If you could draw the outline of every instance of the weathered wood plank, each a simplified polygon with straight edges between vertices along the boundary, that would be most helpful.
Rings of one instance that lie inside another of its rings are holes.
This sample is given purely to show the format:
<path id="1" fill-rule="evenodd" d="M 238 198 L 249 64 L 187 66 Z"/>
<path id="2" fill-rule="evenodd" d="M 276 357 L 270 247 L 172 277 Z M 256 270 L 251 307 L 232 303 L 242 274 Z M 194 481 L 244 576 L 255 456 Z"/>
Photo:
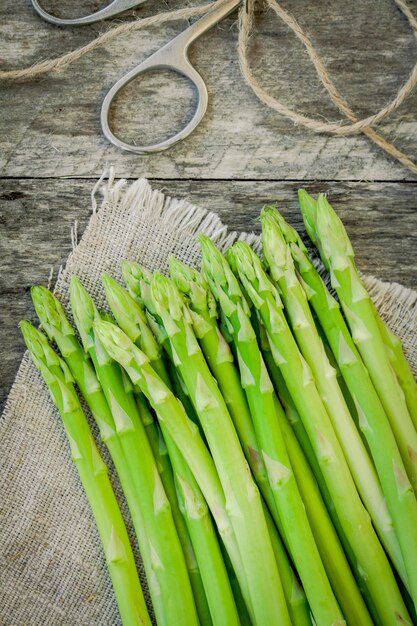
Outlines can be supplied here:
<path id="1" fill-rule="evenodd" d="M 82 232 L 88 221 L 92 180 L 22 180 L 3 180 L 0 189 L 1 214 L 0 249 L 0 320 L 3 331 L 3 342 L 1 347 L 0 390 L 0 407 L 3 402 L 16 372 L 23 350 L 23 344 L 16 325 L 24 317 L 35 319 L 29 293 L 30 286 L 35 283 L 47 283 L 51 266 L 56 272 L 71 251 L 70 229 L 75 219 L 79 222 L 78 233 Z M 385 280 L 394 280 L 416 288 L 417 262 L 415 251 L 417 244 L 417 183 L 379 184 L 357 183 L 307 184 L 309 191 L 328 191 L 347 226 L 357 253 L 358 264 L 364 272 L 374 274 Z M 262 204 L 275 201 L 296 227 L 301 225 L 296 199 L 297 182 L 218 181 L 157 181 L 154 185 L 168 190 L 171 195 L 186 198 L 199 205 L 218 212 L 230 227 L 239 231 L 260 228 L 255 220 Z"/>
<path id="2" fill-rule="evenodd" d="M 330 138 L 299 128 L 263 106 L 244 83 L 239 70 L 236 52 L 237 30 L 235 14 L 224 21 L 194 45 L 191 58 L 207 82 L 210 98 L 209 110 L 202 124 L 190 138 L 164 154 L 146 157 L 122 153 L 105 141 L 99 127 L 99 110 L 104 94 L 118 78 L 181 30 L 183 23 L 131 34 L 86 57 L 61 73 L 42 77 L 27 83 L 1 84 L 0 155 L 3 174 L 8 176 L 35 177 L 68 176 L 89 177 L 98 175 L 106 163 L 113 163 L 121 176 L 145 175 L 156 178 L 209 178 L 402 180 L 414 178 L 409 172 L 386 157 L 364 137 Z M 308 2 L 294 0 L 284 3 L 311 35 L 337 84 L 359 114 L 367 114 L 383 106 L 404 82 L 414 62 L 417 48 L 409 27 L 391 0 L 358 3 L 353 0 L 341 2 Z M 301 45 L 289 30 L 270 13 L 261 10 L 252 52 L 257 72 L 268 89 L 285 102 L 303 112 L 337 120 L 340 116 L 328 102 Z M 60 29 L 42 22 L 33 12 L 28 1 L 3 0 L 0 7 L 1 68 L 23 66 L 67 51 L 87 42 L 111 24 L 98 24 L 75 29 Z M 141 132 L 149 139 L 164 136 L 191 113 L 186 109 L 190 91 L 181 83 L 172 84 L 172 76 L 157 75 L 147 78 L 144 93 L 132 87 L 121 97 L 115 117 L 116 126 L 124 128 L 129 139 L 135 136 L 139 119 Z M 414 94 L 381 129 L 407 152 L 417 159 L 417 94 Z M 136 11 L 136 15 L 149 15 L 162 10 L 183 5 L 179 0 L 155 3 L 146 3 Z M 79 0 L 80 4 L 68 1 L 60 3 L 61 14 L 81 13 L 93 4 L 87 0 Z M 417 0 L 410 0 L 409 5 L 417 12 Z M 45 0 L 46 5 L 53 8 L 56 2 Z"/>

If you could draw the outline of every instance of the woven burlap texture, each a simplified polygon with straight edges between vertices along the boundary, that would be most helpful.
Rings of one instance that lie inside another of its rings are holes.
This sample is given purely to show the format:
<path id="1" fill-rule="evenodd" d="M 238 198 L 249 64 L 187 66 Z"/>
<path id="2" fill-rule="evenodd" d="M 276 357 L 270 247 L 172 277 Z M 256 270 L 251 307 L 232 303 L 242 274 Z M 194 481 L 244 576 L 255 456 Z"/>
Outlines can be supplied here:
<path id="1" fill-rule="evenodd" d="M 40 377 L 26 354 L 8 399 L 0 424 L 0 625 L 5 626 L 117 626 L 120 621 L 98 534 L 74 466 L 59 416 Z M 93 213 L 89 226 L 58 277 L 55 292 L 67 308 L 69 278 L 73 273 L 77 274 L 101 306 L 106 305 L 99 275 L 105 270 L 120 279 L 120 261 L 124 258 L 137 259 L 151 269 L 168 270 L 168 257 L 173 254 L 190 263 L 198 265 L 200 255 L 195 233 L 204 232 L 214 238 L 220 247 L 225 247 L 236 239 L 236 233 L 229 233 L 218 217 L 186 202 L 173 199 L 154 189 L 143 178 L 131 184 L 109 178 L 105 185 L 101 180 L 98 186 L 104 194 L 104 200 L 98 211 L 93 193 Z M 366 282 L 384 318 L 402 338 L 415 375 L 417 371 L 417 293 L 396 284 L 382 283 L 373 277 L 366 277 Z M 133 540 L 133 535 L 126 506 L 106 450 L 99 444 L 103 456 L 110 468 L 110 474 Z M 243 236 L 256 247 L 257 239 L 252 234 Z M 140 557 L 136 555 L 142 578 L 143 572 Z"/>

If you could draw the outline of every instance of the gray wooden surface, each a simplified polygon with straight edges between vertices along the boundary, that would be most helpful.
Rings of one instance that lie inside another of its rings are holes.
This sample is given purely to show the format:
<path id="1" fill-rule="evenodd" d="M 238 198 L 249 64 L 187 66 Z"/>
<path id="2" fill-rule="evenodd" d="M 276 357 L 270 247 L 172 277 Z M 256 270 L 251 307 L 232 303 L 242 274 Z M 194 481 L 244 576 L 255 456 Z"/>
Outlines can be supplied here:
<path id="1" fill-rule="evenodd" d="M 102 138 L 98 120 L 101 99 L 115 80 L 182 29 L 183 23 L 130 34 L 95 52 L 60 73 L 27 82 L 0 83 L 0 242 L 0 316 L 2 331 L 0 381 L 0 404 L 4 403 L 23 350 L 16 323 L 23 317 L 34 318 L 29 293 L 31 283 L 47 283 L 51 266 L 56 272 L 71 250 L 70 227 L 76 219 L 80 235 L 88 220 L 91 187 L 106 165 L 114 165 L 118 176 L 133 178 L 144 175 L 154 179 L 154 185 L 220 213 L 225 222 L 239 231 L 258 227 L 254 220 L 262 203 L 276 201 L 295 224 L 299 223 L 295 190 L 302 184 L 314 191 L 328 191 L 349 229 L 363 271 L 416 288 L 417 202 L 417 178 L 390 159 L 363 137 L 331 138 L 299 128 L 261 105 L 241 79 L 236 53 L 237 30 L 235 16 L 230 16 L 193 46 L 191 58 L 207 82 L 211 103 L 203 123 L 191 137 L 164 154 L 145 157 L 121 153 Z M 291 11 L 313 38 L 338 86 L 359 115 L 365 115 L 385 105 L 408 75 L 417 56 L 417 45 L 405 21 L 391 0 L 357 2 L 334 0 L 320 1 L 286 0 L 282 4 Z M 333 120 L 339 117 L 327 99 L 302 48 L 290 31 L 270 13 L 260 8 L 251 53 L 256 72 L 271 92 L 299 111 Z M 168 74 L 153 75 L 121 95 L 114 113 L 114 123 L 128 139 L 152 140 L 165 137 L 189 117 L 194 97 L 188 85 Z M 0 67 L 17 67 L 60 54 L 85 43 L 112 24 L 108 23 L 66 30 L 45 24 L 33 14 L 29 1 L 3 0 L 0 6 Z M 388 121 L 381 124 L 381 131 L 417 160 L 417 96 L 415 92 Z M 84 0 L 56 2 L 45 0 L 45 6 L 63 15 L 98 7 L 101 3 Z M 141 6 L 133 13 L 139 17 L 183 5 L 179 0 L 162 1 Z M 409 4 L 417 14 L 417 0 L 410 0 Z"/>

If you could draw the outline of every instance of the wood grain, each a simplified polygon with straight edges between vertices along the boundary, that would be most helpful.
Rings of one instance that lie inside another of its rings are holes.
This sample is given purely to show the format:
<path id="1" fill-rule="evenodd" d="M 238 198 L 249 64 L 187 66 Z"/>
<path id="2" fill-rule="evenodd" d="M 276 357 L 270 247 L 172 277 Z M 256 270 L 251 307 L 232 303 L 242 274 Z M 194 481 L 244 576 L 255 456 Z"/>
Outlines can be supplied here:
<path id="1" fill-rule="evenodd" d="M 12 180 L 0 182 L 1 223 L 0 240 L 0 322 L 3 329 L 3 344 L 1 348 L 2 366 L 0 370 L 0 406 L 2 406 L 18 367 L 24 348 L 17 326 L 19 320 L 27 317 L 36 322 L 30 298 L 30 285 L 37 283 L 47 284 L 51 267 L 56 273 L 71 251 L 70 228 L 77 219 L 79 234 L 85 229 L 90 213 L 90 194 L 94 180 Z M 378 184 L 360 183 L 316 183 L 305 185 L 312 192 L 327 191 L 348 229 L 357 253 L 358 264 L 363 272 L 375 274 L 382 279 L 400 282 L 411 287 L 416 287 L 417 261 L 415 250 L 417 246 L 417 183 Z M 155 180 L 153 185 L 177 197 L 186 198 L 199 205 L 218 212 L 225 223 L 235 230 L 259 230 L 259 225 L 255 220 L 262 205 L 269 202 L 277 202 L 282 211 L 296 227 L 301 227 L 301 222 L 296 200 L 296 191 L 300 184 L 293 182 L 232 181 L 173 181 Z"/>
<path id="2" fill-rule="evenodd" d="M 258 226 L 253 220 L 263 202 L 278 201 L 286 213 L 299 224 L 294 191 L 302 182 L 314 191 L 329 191 L 352 235 L 362 270 L 415 287 L 417 223 L 416 179 L 363 137 L 338 138 L 316 135 L 294 125 L 263 106 L 244 83 L 238 67 L 236 14 L 220 23 L 192 47 L 191 60 L 207 82 L 210 98 L 208 113 L 197 131 L 175 148 L 158 155 L 143 157 L 120 152 L 102 138 L 98 120 L 101 102 L 107 90 L 122 75 L 185 27 L 180 23 L 131 34 L 95 52 L 65 70 L 27 82 L 0 83 L 0 145 L 1 191 L 0 319 L 5 332 L 1 349 L 0 402 L 4 399 L 16 371 L 23 349 L 17 328 L 18 319 L 33 316 L 29 292 L 31 283 L 47 282 L 51 266 L 57 270 L 71 251 L 70 227 L 78 219 L 80 234 L 88 221 L 91 185 L 107 164 L 115 165 L 117 175 L 132 178 L 144 175 L 156 180 L 154 184 L 220 213 L 225 222 L 238 231 Z M 411 71 L 417 52 L 416 41 L 393 1 L 315 0 L 283 0 L 283 4 L 299 21 L 313 39 L 339 89 L 360 116 L 375 111 L 391 99 Z M 320 86 L 305 52 L 291 32 L 270 13 L 260 8 L 251 53 L 256 74 L 273 94 L 299 111 L 333 120 L 340 118 Z M 0 5 L 0 68 L 25 66 L 83 45 L 117 22 L 185 5 L 183 0 L 170 0 L 147 4 L 113 21 L 72 29 L 55 28 L 36 17 L 29 1 L 4 0 Z M 113 116 L 115 127 L 127 139 L 155 140 L 165 137 L 189 118 L 196 96 L 185 81 L 162 72 L 128 88 L 117 101 Z M 417 159 L 417 94 L 412 95 L 380 130 Z M 106 0 L 44 0 L 44 7 L 65 16 L 81 15 L 106 4 Z M 409 0 L 410 7 L 417 13 L 417 0 Z"/>
<path id="3" fill-rule="evenodd" d="M 120 176 L 146 175 L 154 178 L 245 179 L 416 180 L 407 170 L 387 157 L 364 137 L 337 138 L 318 135 L 294 125 L 262 105 L 244 83 L 238 68 L 236 15 L 232 15 L 207 34 L 192 47 L 192 61 L 206 80 L 210 96 L 209 110 L 202 124 L 190 138 L 166 153 L 145 157 L 120 152 L 102 138 L 99 123 L 99 109 L 105 93 L 118 78 L 185 27 L 182 23 L 131 34 L 91 54 L 63 71 L 27 82 L 1 83 L 0 160 L 3 175 L 23 177 L 93 177 L 100 174 L 105 164 L 114 163 Z M 282 3 L 299 21 L 312 37 L 338 87 L 358 114 L 364 115 L 377 110 L 390 100 L 409 74 L 417 52 L 417 46 L 409 27 L 392 0 L 358 2 L 329 0 L 321 1 L 286 0 Z M 252 52 L 256 73 L 271 92 L 299 111 L 333 120 L 340 118 L 320 86 L 305 51 L 292 33 L 269 12 L 260 9 Z M 110 22 L 71 29 L 56 28 L 43 22 L 33 13 L 29 1 L 3 0 L 0 6 L 1 67 L 15 68 L 63 53 L 86 43 L 110 26 Z M 140 92 L 138 85 L 129 87 L 119 100 L 114 115 L 115 126 L 128 139 L 152 140 L 166 136 L 191 115 L 187 103 L 194 98 L 189 86 L 164 74 L 145 78 Z M 412 157 L 417 158 L 417 97 L 415 93 L 380 129 Z M 133 14 L 140 16 L 183 5 L 180 0 L 146 3 Z M 60 2 L 61 14 L 72 15 L 100 3 Z M 46 0 L 44 5 L 53 8 L 58 3 Z M 417 0 L 410 0 L 410 5 L 417 13 Z"/>

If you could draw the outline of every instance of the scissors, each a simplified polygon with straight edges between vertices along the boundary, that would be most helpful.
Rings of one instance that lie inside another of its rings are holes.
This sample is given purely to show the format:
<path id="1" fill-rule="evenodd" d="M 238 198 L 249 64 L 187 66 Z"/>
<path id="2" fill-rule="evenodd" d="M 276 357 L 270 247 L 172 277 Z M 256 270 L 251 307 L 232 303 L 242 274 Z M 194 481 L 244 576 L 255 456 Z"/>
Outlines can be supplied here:
<path id="1" fill-rule="evenodd" d="M 103 132 L 106 138 L 118 148 L 138 154 L 150 154 L 165 150 L 169 148 L 188 136 L 198 125 L 206 113 L 208 101 L 208 93 L 204 80 L 191 64 L 188 58 L 188 50 L 191 44 L 199 37 L 229 14 L 239 5 L 241 0 L 219 0 L 215 7 L 177 36 L 117 81 L 104 98 L 101 110 L 100 119 Z M 140 146 L 127 143 L 118 138 L 110 128 L 110 111 L 112 103 L 119 92 L 131 81 L 144 73 L 164 69 L 171 70 L 186 77 L 194 86 L 198 95 L 196 108 L 193 117 L 182 130 L 165 140 L 154 144 Z M 90 24 L 119 14 L 144 2 L 146 0 L 114 0 L 106 7 L 94 13 L 84 17 L 71 19 L 56 18 L 45 11 L 40 5 L 38 0 L 31 0 L 34 8 L 41 17 L 52 24 L 64 26 L 71 25 Z"/>

